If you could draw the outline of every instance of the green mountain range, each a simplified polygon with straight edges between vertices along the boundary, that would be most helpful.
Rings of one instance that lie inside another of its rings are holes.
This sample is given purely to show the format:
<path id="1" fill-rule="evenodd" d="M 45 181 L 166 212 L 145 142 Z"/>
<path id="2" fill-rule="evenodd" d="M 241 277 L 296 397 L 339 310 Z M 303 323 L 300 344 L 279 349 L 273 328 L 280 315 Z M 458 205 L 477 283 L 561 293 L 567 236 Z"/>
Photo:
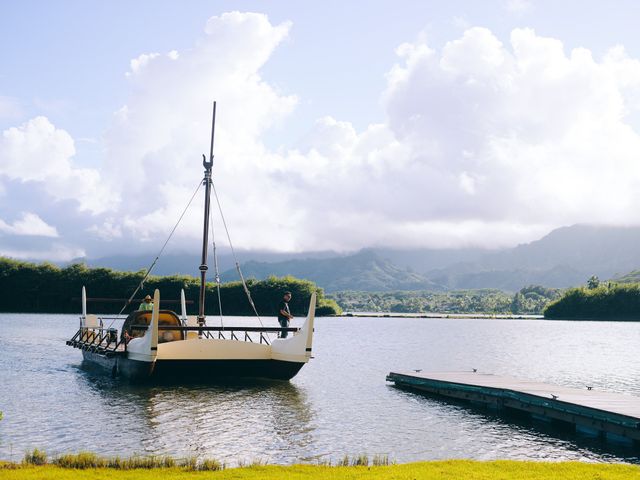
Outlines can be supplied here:
<path id="1" fill-rule="evenodd" d="M 322 259 L 296 259 L 272 263 L 252 261 L 247 262 L 242 265 L 243 274 L 249 278 L 263 279 L 272 275 L 279 276 L 291 275 L 295 277 L 313 281 L 328 292 L 347 290 L 375 291 L 412 290 L 421 290 L 442 291 L 443 287 L 431 281 L 424 276 L 399 267 L 382 257 L 372 250 L 364 250 L 353 255 L 341 256 Z M 235 269 L 222 273 L 222 278 L 231 278 L 235 275 Z"/>
<path id="2" fill-rule="evenodd" d="M 511 248 L 492 250 L 476 248 L 444 249 L 410 249 L 372 248 L 349 254 L 334 252 L 300 252 L 295 254 L 245 251 L 237 253 L 246 278 L 263 279 L 271 275 L 291 275 L 313 281 L 329 292 L 348 290 L 372 291 L 421 290 L 437 291 L 492 288 L 515 293 L 526 285 L 541 285 L 554 288 L 564 288 L 584 284 L 589 277 L 596 275 L 602 279 L 621 278 L 626 273 L 640 268 L 640 227 L 618 227 L 575 225 L 557 229 L 538 240 Z M 180 274 L 197 275 L 199 262 L 198 254 L 169 254 L 160 259 L 155 273 L 163 275 Z M 153 255 L 132 257 L 118 256 L 85 261 L 92 266 L 101 266 L 124 270 L 137 270 L 148 265 Z M 220 260 L 223 281 L 238 280 L 231 253 L 223 251 Z"/>

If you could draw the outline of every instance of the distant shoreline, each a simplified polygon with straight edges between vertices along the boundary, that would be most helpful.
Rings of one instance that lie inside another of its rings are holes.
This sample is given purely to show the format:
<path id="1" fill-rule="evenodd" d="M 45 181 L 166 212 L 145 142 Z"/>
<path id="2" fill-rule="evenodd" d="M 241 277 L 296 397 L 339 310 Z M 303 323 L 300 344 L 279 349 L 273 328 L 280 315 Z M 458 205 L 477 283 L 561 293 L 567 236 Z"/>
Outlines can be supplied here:
<path id="1" fill-rule="evenodd" d="M 418 313 L 414 314 L 408 313 L 382 313 L 378 312 L 370 313 L 348 312 L 341 315 L 330 315 L 330 317 L 370 318 L 408 318 L 431 319 L 483 319 L 506 320 L 536 320 L 559 321 L 584 322 L 618 322 L 623 323 L 640 322 L 640 318 L 609 317 L 605 318 L 579 318 L 575 317 L 555 318 L 549 318 L 542 315 L 525 314 L 521 315 L 495 314 L 483 314 L 475 313 L 469 314 L 447 313 L 438 314 L 436 313 L 430 314 Z"/>
<path id="2" fill-rule="evenodd" d="M 346 312 L 341 315 L 333 315 L 336 317 L 357 317 L 380 318 L 453 318 L 476 319 L 544 319 L 543 315 L 531 315 L 525 314 L 521 315 L 497 314 L 490 314 L 472 313 L 468 314 L 460 313 L 404 313 L 360 312 Z"/>
<path id="3" fill-rule="evenodd" d="M 461 319 L 516 320 L 537 320 L 560 321 L 583 322 L 621 322 L 625 323 L 636 322 L 640 322 L 640 318 L 546 318 L 542 315 L 532 315 L 485 314 L 473 313 L 469 314 L 457 313 L 432 313 L 428 314 L 422 313 L 390 313 L 374 312 L 370 313 L 362 312 L 348 312 L 338 315 L 319 315 L 315 318 L 364 318 L 397 319 L 411 318 L 416 319 Z M 66 316 L 73 315 L 77 316 L 80 314 L 74 313 L 44 312 L 0 312 L 0 315 L 47 315 Z M 228 317 L 243 318 L 255 318 L 255 316 L 249 315 L 228 315 Z M 114 314 L 96 314 L 100 317 L 112 318 Z M 275 316 L 262 316 L 263 319 L 275 319 Z M 210 317 L 218 317 L 215 315 L 207 315 Z M 121 316 L 122 321 L 126 315 Z M 297 316 L 298 319 L 303 317 Z"/>

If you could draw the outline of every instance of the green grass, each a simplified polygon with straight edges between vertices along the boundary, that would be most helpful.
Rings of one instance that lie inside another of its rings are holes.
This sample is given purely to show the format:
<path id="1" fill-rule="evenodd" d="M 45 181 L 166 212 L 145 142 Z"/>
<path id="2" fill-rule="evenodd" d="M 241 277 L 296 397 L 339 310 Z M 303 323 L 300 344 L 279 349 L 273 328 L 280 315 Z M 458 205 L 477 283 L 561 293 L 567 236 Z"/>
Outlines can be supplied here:
<path id="1" fill-rule="evenodd" d="M 179 480 L 184 479 L 195 480 L 199 479 L 222 480 L 299 480 L 315 479 L 340 480 L 363 479 L 388 480 L 459 480 L 527 480 L 550 479 L 583 480 L 625 480 L 640 479 L 640 467 L 622 464 L 592 464 L 576 462 L 566 462 L 560 463 L 504 461 L 481 462 L 466 460 L 451 460 L 380 466 L 328 466 L 320 465 L 268 466 L 261 465 L 212 471 L 188 470 L 183 467 L 121 470 L 112 468 L 84 469 L 63 468 L 56 465 L 37 466 L 26 464 L 5 464 L 3 469 L 0 464 L 0 480 L 78 480 L 155 480 L 164 479 Z"/>

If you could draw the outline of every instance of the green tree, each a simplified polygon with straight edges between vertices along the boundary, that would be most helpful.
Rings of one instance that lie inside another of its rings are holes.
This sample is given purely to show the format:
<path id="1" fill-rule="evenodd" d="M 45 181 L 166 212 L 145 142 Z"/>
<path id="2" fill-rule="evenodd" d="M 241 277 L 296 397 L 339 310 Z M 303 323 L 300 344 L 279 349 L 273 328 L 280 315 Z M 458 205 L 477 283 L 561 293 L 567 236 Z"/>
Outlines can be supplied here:
<path id="1" fill-rule="evenodd" d="M 519 314 L 527 311 L 526 305 L 526 301 L 525 297 L 521 292 L 517 292 L 514 296 L 510 309 L 513 314 Z"/>
<path id="2" fill-rule="evenodd" d="M 612 286 L 605 285 L 594 288 L 582 287 L 568 290 L 562 297 L 548 305 L 544 311 L 545 318 L 570 319 L 640 320 L 640 284 L 616 284 L 612 282 Z"/>
<path id="3" fill-rule="evenodd" d="M 82 285 L 86 286 L 90 298 L 122 299 L 129 297 L 144 276 L 144 272 L 119 272 L 104 268 L 89 268 L 83 264 L 76 264 L 63 268 L 50 264 L 36 264 L 17 261 L 0 257 L 0 311 L 5 312 L 77 313 L 81 310 L 80 295 Z M 271 277 L 262 281 L 248 280 L 248 287 L 259 314 L 264 315 L 276 315 L 277 304 L 285 290 L 293 292 L 293 300 L 290 305 L 295 315 L 306 314 L 310 296 L 315 291 L 317 295 L 316 311 L 318 316 L 342 313 L 335 300 L 325 298 L 323 290 L 312 282 L 291 277 Z M 153 293 L 154 289 L 160 289 L 163 300 L 179 298 L 180 289 L 184 289 L 186 297 L 195 301 L 187 306 L 190 314 L 195 313 L 199 291 L 199 279 L 184 275 L 163 276 L 149 276 L 138 295 L 143 297 L 147 293 Z M 246 297 L 242 282 L 223 283 L 220 288 L 224 315 L 253 315 L 253 310 Z M 208 315 L 219 315 L 216 284 L 211 282 L 206 285 L 205 297 Z M 115 302 L 89 303 L 90 311 L 101 313 L 118 313 L 125 302 L 120 300 Z M 126 309 L 125 314 L 138 307 L 140 298 Z M 167 303 L 165 308 L 177 308 L 176 304 Z"/>
<path id="4" fill-rule="evenodd" d="M 593 275 L 588 279 L 587 286 L 590 290 L 596 289 L 600 286 L 600 282 L 599 278 L 595 275 Z"/>

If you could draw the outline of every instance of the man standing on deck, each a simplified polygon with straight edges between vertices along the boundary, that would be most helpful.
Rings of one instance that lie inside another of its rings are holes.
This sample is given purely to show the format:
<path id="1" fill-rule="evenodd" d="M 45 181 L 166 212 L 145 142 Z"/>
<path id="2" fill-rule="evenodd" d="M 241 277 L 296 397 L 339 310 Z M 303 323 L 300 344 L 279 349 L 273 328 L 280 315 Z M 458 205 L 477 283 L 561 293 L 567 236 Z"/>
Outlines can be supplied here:
<path id="1" fill-rule="evenodd" d="M 283 300 L 279 305 L 278 314 L 278 320 L 281 326 L 281 327 L 285 328 L 289 327 L 289 323 L 294 317 L 291 315 L 288 303 L 291 300 L 292 294 L 288 291 L 284 293 Z M 288 332 L 283 329 L 280 333 L 279 338 L 287 338 Z"/>
<path id="2" fill-rule="evenodd" d="M 151 296 L 147 294 L 143 301 L 138 308 L 139 311 L 152 311 L 153 309 L 153 301 Z"/>

